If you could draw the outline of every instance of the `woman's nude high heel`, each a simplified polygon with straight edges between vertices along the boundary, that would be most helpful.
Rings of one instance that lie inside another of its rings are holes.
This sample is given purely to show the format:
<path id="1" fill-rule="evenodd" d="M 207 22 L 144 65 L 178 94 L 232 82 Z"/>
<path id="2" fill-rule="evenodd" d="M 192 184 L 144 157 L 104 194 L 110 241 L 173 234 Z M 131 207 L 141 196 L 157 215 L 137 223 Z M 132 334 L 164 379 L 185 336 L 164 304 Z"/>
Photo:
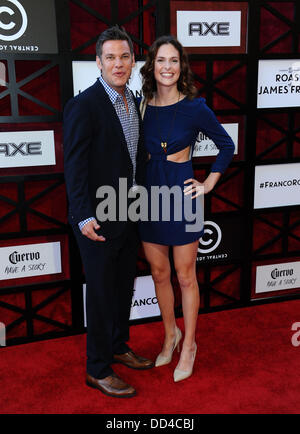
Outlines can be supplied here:
<path id="1" fill-rule="evenodd" d="M 180 350 L 180 346 L 179 344 L 182 337 L 182 334 L 180 329 L 176 326 L 175 331 L 175 340 L 172 348 L 168 356 L 163 356 L 162 353 L 159 354 L 156 359 L 155 366 L 156 367 L 162 366 L 170 363 L 171 362 L 173 353 L 176 347 L 177 347 L 178 353 Z"/>
<path id="2" fill-rule="evenodd" d="M 174 372 L 174 382 L 178 382 L 183 380 L 191 376 L 193 371 L 193 368 L 197 350 L 197 346 L 195 342 L 195 347 L 192 354 L 192 364 L 191 368 L 187 371 L 179 370 L 181 369 L 176 368 Z"/>

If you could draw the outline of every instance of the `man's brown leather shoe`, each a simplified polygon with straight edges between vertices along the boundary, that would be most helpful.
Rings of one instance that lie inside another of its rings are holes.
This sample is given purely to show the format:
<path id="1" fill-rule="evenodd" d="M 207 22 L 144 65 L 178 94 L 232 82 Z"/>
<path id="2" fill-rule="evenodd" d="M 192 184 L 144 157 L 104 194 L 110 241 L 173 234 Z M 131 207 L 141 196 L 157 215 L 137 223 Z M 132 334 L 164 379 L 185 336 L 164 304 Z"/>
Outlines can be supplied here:
<path id="1" fill-rule="evenodd" d="M 153 368 L 154 364 L 151 360 L 141 357 L 137 355 L 132 351 L 131 350 L 127 352 L 127 353 L 119 355 L 114 355 L 113 362 L 118 363 L 124 364 L 126 366 L 135 369 L 143 370 Z"/>
<path id="2" fill-rule="evenodd" d="M 127 384 L 119 377 L 114 373 L 113 374 L 102 379 L 97 379 L 86 373 L 86 384 L 91 387 L 99 390 L 106 395 L 113 397 L 123 398 L 127 398 L 132 397 L 136 395 L 135 389 L 131 386 Z"/>

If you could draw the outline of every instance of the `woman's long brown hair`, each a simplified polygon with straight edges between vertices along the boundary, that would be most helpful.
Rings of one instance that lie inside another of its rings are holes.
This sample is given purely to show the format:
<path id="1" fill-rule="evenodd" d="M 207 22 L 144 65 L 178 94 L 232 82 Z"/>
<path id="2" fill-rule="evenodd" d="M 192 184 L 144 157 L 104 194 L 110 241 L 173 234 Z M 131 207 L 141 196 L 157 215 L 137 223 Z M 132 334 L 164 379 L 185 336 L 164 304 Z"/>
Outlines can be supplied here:
<path id="1" fill-rule="evenodd" d="M 156 81 L 154 77 L 154 63 L 159 48 L 165 44 L 172 44 L 179 53 L 180 61 L 181 73 L 177 83 L 178 90 L 190 99 L 196 98 L 198 91 L 194 83 L 193 75 L 189 66 L 188 57 L 179 41 L 173 35 L 166 35 L 158 38 L 151 46 L 148 52 L 145 64 L 141 69 L 141 74 L 143 78 L 143 83 L 142 90 L 147 101 L 151 100 L 155 91 L 157 90 Z"/>

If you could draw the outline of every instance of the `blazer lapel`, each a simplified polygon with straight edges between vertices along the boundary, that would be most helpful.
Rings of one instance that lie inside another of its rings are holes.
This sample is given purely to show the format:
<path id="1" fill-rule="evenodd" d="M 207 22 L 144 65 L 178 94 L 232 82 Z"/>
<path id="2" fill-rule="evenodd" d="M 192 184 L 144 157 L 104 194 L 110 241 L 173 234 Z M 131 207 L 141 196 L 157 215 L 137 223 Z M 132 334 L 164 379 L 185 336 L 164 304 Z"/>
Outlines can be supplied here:
<path id="1" fill-rule="evenodd" d="M 138 103 L 136 98 L 135 97 L 133 92 L 131 90 L 131 92 L 136 109 L 138 115 L 139 123 L 139 137 L 140 135 L 142 126 L 142 122 L 141 115 Z"/>

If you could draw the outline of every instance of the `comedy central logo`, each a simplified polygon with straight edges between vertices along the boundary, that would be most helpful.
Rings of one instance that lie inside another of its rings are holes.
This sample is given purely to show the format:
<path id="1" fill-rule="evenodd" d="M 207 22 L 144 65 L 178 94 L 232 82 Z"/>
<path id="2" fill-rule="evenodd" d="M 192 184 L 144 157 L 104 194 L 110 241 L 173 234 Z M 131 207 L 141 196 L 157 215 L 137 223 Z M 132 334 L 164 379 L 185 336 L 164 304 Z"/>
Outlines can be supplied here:
<path id="1" fill-rule="evenodd" d="M 202 237 L 201 237 L 199 241 L 198 252 L 200 254 L 206 254 L 211 252 L 215 250 L 219 245 L 222 239 L 222 235 L 220 227 L 214 222 L 212 221 L 205 221 L 204 224 L 204 233 Z"/>
<path id="2" fill-rule="evenodd" d="M 13 41 L 21 37 L 25 32 L 27 27 L 28 21 L 26 12 L 24 8 L 21 3 L 17 0 L 6 0 L 7 6 L 0 6 L 0 40 L 9 41 Z"/>

